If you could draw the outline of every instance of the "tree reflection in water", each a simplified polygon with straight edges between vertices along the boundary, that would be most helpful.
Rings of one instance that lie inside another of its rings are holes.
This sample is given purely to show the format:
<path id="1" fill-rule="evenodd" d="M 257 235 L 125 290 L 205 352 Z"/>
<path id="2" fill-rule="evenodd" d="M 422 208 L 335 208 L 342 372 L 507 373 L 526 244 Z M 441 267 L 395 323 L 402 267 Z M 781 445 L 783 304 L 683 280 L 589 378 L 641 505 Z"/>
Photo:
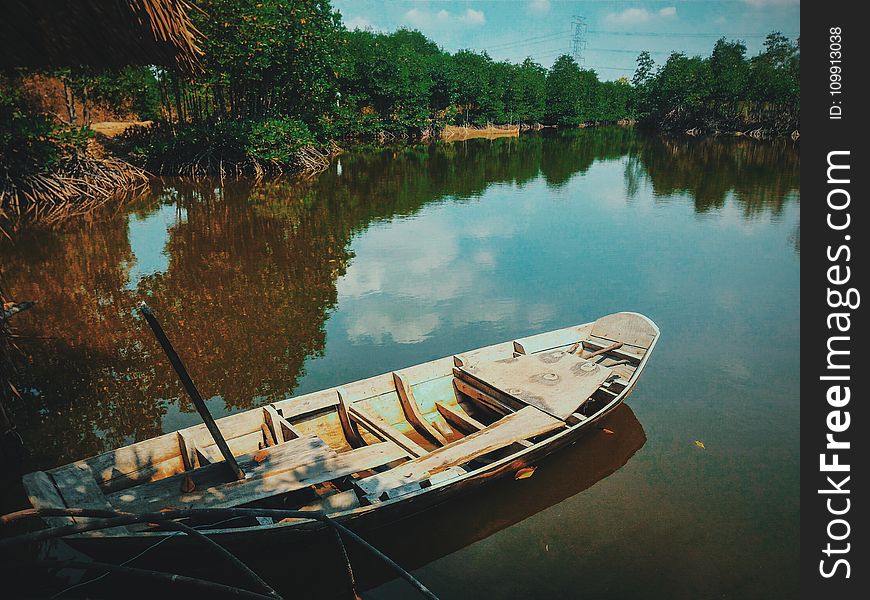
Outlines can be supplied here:
<path id="1" fill-rule="evenodd" d="M 148 299 L 205 395 L 219 395 L 229 413 L 290 395 L 304 373 L 305 360 L 325 352 L 325 324 L 337 301 L 336 281 L 351 264 L 350 240 L 373 223 L 415 213 L 430 202 L 469 202 L 497 183 L 523 186 L 540 178 L 555 191 L 598 161 L 624 161 L 624 179 L 630 196 L 647 183 L 658 198 L 686 195 L 700 214 L 722 207 L 731 193 L 747 220 L 764 213 L 779 214 L 786 202 L 797 198 L 799 157 L 792 143 L 761 143 L 744 139 L 670 140 L 642 135 L 630 129 L 608 128 L 525 135 L 521 137 L 408 146 L 356 148 L 340 157 L 341 165 L 310 181 L 282 180 L 263 183 L 162 181 L 155 183 L 148 198 L 116 215 L 68 225 L 63 230 L 28 232 L 2 250 L 7 287 L 19 298 L 38 300 L 38 307 L 19 318 L 23 347 L 29 355 L 25 397 L 13 407 L 18 425 L 32 454 L 29 469 L 47 468 L 161 433 L 170 406 L 187 413 L 193 410 L 153 339 L 133 311 L 139 301 Z M 139 259 L 130 242 L 130 223 L 173 208 L 179 217 L 161 231 L 165 266 L 136 274 Z"/>

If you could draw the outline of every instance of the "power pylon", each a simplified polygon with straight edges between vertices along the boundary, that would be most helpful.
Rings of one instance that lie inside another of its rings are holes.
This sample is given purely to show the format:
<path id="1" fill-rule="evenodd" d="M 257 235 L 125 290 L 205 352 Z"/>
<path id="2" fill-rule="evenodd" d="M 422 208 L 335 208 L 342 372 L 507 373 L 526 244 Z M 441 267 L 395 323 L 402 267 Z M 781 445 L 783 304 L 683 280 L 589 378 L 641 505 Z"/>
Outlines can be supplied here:
<path id="1" fill-rule="evenodd" d="M 585 17 L 579 16 L 573 16 L 572 21 L 571 54 L 575 61 L 581 68 L 585 66 L 585 60 L 583 56 L 583 52 L 587 47 L 587 41 L 586 37 L 587 31 L 587 25 Z"/>

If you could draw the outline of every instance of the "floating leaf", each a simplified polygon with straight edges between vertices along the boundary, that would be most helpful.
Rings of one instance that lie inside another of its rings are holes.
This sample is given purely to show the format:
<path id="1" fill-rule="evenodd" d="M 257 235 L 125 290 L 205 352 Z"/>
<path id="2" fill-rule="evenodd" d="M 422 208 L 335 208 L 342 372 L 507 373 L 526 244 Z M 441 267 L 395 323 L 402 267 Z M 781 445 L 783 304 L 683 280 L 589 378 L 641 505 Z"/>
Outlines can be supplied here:
<path id="1" fill-rule="evenodd" d="M 515 476 L 515 480 L 519 480 L 528 478 L 532 477 L 535 471 L 535 467 L 524 467 L 516 472 Z"/>
<path id="2" fill-rule="evenodd" d="M 705 447 L 704 443 L 702 441 L 696 440 L 695 440 L 694 444 L 698 447 L 702 449 L 706 448 Z"/>
<path id="3" fill-rule="evenodd" d="M 607 428 L 602 428 L 601 431 L 608 435 L 614 435 L 614 431 L 611 430 Z"/>

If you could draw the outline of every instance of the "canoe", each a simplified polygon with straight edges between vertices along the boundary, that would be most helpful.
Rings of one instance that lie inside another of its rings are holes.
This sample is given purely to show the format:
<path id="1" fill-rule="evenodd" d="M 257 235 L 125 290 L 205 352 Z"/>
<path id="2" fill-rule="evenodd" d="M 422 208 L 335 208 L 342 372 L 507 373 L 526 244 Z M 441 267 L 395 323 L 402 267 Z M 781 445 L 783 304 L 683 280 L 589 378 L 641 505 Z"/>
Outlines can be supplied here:
<path id="1" fill-rule="evenodd" d="M 646 316 L 622 311 L 596 321 L 473 350 L 333 388 L 280 401 L 215 421 L 245 479 L 235 479 L 204 423 L 45 471 L 32 472 L 22 478 L 26 492 L 34 508 L 86 508 L 148 513 L 169 509 L 248 507 L 317 510 L 356 530 L 371 530 L 431 508 L 491 480 L 506 476 L 522 476 L 528 466 L 576 441 L 627 398 L 635 386 L 658 339 L 660 330 Z M 228 548 L 286 540 L 288 536 L 323 529 L 316 520 L 257 518 L 198 524 L 199 529 Z M 174 531 L 137 524 L 71 535 L 66 542 L 81 551 L 145 548 Z M 74 517 L 45 517 L 49 527 L 76 523 Z"/>

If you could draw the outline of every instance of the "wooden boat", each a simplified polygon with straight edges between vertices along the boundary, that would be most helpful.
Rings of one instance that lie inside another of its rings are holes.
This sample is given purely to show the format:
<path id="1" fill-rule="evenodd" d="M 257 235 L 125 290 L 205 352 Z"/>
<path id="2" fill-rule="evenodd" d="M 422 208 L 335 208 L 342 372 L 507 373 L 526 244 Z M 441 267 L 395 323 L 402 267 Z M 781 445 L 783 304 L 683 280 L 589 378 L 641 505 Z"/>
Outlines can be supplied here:
<path id="1" fill-rule="evenodd" d="M 26 493 L 35 508 L 92 508 L 144 513 L 165 509 L 253 507 L 318 510 L 359 531 L 372 529 L 434 506 L 488 480 L 515 473 L 571 443 L 622 402 L 633 389 L 660 335 L 655 323 L 640 314 L 623 312 L 603 317 L 597 321 L 478 349 L 334 388 L 281 401 L 217 420 L 217 424 L 245 478 L 237 480 L 219 453 L 206 425 L 197 425 L 47 471 L 24 475 Z M 280 520 L 261 518 L 205 526 L 204 532 L 231 550 L 286 539 L 288 535 L 321 529 L 313 519 Z M 140 549 L 173 532 L 142 524 L 72 535 L 67 542 L 84 552 L 113 548 Z M 75 523 L 72 517 L 46 517 L 48 526 Z"/>

